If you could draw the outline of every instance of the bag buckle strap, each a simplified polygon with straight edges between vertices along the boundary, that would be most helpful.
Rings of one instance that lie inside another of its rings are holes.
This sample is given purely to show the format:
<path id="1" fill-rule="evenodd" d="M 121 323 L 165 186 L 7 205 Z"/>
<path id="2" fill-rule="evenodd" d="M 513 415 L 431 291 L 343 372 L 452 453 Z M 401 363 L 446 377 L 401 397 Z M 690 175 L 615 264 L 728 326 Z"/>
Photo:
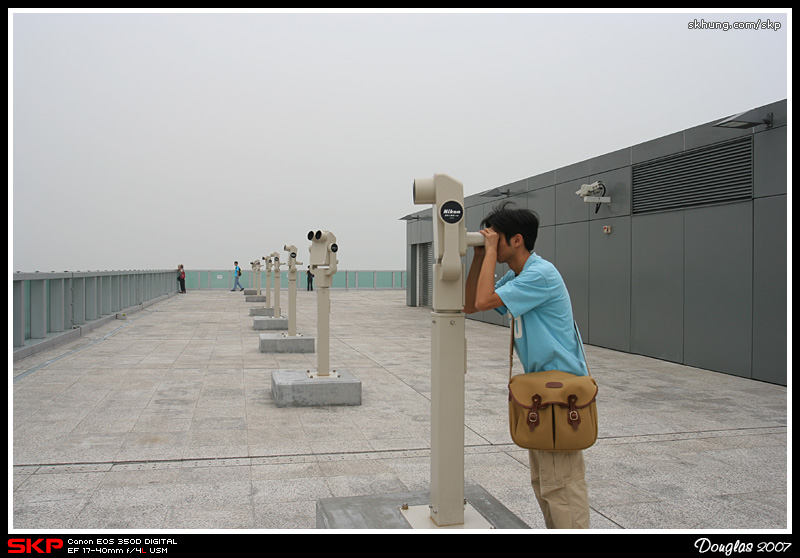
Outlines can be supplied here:
<path id="1" fill-rule="evenodd" d="M 539 416 L 538 411 L 541 404 L 542 399 L 540 395 L 536 394 L 532 397 L 532 406 L 527 416 L 527 420 L 530 430 L 533 431 L 539 424 Z"/>
<path id="2" fill-rule="evenodd" d="M 578 430 L 578 426 L 581 421 L 579 413 L 576 407 L 577 397 L 575 394 L 568 396 L 568 403 L 569 409 L 567 415 L 567 420 L 569 424 L 573 427 L 573 430 Z"/>

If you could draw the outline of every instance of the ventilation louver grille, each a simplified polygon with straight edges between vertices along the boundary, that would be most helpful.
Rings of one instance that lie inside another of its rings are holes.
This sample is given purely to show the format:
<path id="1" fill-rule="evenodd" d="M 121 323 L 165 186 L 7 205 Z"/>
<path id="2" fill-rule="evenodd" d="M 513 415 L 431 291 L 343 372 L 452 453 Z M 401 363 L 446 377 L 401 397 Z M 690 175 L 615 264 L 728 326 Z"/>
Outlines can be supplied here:
<path id="1" fill-rule="evenodd" d="M 752 153 L 752 135 L 734 141 L 698 149 L 658 160 L 635 165 L 633 169 L 632 207 L 633 213 L 643 213 L 670 210 L 712 204 L 751 199 L 753 190 Z"/>
<path id="2" fill-rule="evenodd" d="M 432 258 L 433 248 L 432 243 L 418 244 L 418 264 L 417 266 L 419 278 L 418 289 L 418 306 L 425 307 L 432 307 Z"/>

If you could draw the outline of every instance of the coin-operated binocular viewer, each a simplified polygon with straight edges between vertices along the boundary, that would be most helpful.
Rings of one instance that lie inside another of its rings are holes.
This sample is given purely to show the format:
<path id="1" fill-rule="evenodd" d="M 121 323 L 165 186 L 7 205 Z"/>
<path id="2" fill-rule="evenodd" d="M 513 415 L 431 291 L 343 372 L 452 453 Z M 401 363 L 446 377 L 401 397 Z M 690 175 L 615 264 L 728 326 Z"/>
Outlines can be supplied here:
<path id="1" fill-rule="evenodd" d="M 257 330 L 286 330 L 288 326 L 288 319 L 281 316 L 280 299 L 281 280 L 280 269 L 280 257 L 278 252 L 272 252 L 268 259 L 268 267 L 271 279 L 274 271 L 275 276 L 273 282 L 274 287 L 273 304 L 270 317 L 270 310 L 265 311 L 264 315 L 258 315 L 254 318 L 253 327 Z M 265 298 L 266 304 L 269 305 L 269 294 Z M 269 284 L 267 286 L 267 293 L 269 293 Z"/>
<path id="2" fill-rule="evenodd" d="M 261 295 L 261 260 L 258 259 L 251 262 L 251 269 L 252 273 L 251 280 L 251 287 L 257 290 L 257 295 Z M 258 279 L 256 288 L 256 278 Z"/>
<path id="3" fill-rule="evenodd" d="M 347 369 L 330 370 L 330 288 L 338 266 L 336 237 L 330 231 L 311 231 L 307 236 L 311 242 L 310 249 L 309 266 L 317 279 L 317 370 L 273 370 L 271 376 L 271 391 L 275 405 L 279 407 L 295 407 L 357 405 L 361 405 L 361 381 Z M 287 336 L 284 341 L 300 344 L 304 340 L 300 335 L 294 338 Z"/>
<path id="4" fill-rule="evenodd" d="M 270 289 L 272 285 L 273 277 L 273 265 L 272 258 L 268 256 L 262 256 L 262 259 L 265 263 L 266 280 L 265 293 L 265 308 L 271 308 Z"/>
<path id="5" fill-rule="evenodd" d="M 316 230 L 308 232 L 308 238 L 311 242 L 309 264 L 317 282 L 317 343 L 318 363 L 317 376 L 330 376 L 330 289 L 333 277 L 337 270 L 338 261 L 337 256 L 338 248 L 335 235 L 329 231 Z"/>
<path id="6" fill-rule="evenodd" d="M 297 265 L 303 265 L 302 262 L 297 261 L 297 247 L 293 245 L 284 245 L 284 250 L 288 252 L 288 295 L 289 299 L 288 322 L 288 334 L 291 338 L 297 335 L 296 326 L 296 308 L 297 290 L 296 286 L 297 280 Z"/>
<path id="7" fill-rule="evenodd" d="M 272 258 L 268 256 L 264 256 L 259 259 L 264 262 L 266 283 L 263 298 L 264 305 L 262 306 L 254 307 L 250 309 L 250 315 L 255 316 L 260 318 L 273 316 L 273 310 L 271 300 L 271 289 L 273 277 L 273 267 Z M 260 297 L 253 300 L 257 302 L 261 302 L 261 298 Z M 257 330 L 261 328 L 256 325 L 254 321 L 254 326 Z M 261 278 L 259 273 L 259 291 Z"/>
<path id="8" fill-rule="evenodd" d="M 280 268 L 281 264 L 280 259 L 280 254 L 277 252 L 272 252 L 270 256 L 272 263 L 275 277 L 274 278 L 273 287 L 274 291 L 273 296 L 273 318 L 280 318 L 281 316 L 280 298 L 281 280 Z"/>
<path id="9" fill-rule="evenodd" d="M 258 317 L 254 319 L 254 329 L 288 330 L 288 333 L 265 333 L 259 335 L 259 350 L 264 353 L 314 353 L 314 338 L 303 336 L 297 333 L 296 321 L 297 293 L 296 285 L 297 275 L 297 265 L 303 263 L 297 261 L 297 248 L 293 245 L 284 245 L 284 250 L 288 251 L 288 297 L 289 303 L 288 318 L 279 317 L 280 310 L 278 304 L 274 308 L 274 317 Z M 269 259 L 279 272 L 280 263 L 275 252 Z M 276 301 L 279 297 L 280 277 L 278 277 L 275 295 Z"/>
<path id="10" fill-rule="evenodd" d="M 479 233 L 466 233 L 462 183 L 445 174 L 436 174 L 431 178 L 415 179 L 413 186 L 414 204 L 433 205 L 433 267 L 432 272 L 433 296 L 431 355 L 431 469 L 430 506 L 419 506 L 416 511 L 410 510 L 407 516 L 412 525 L 417 521 L 432 522 L 438 526 L 481 525 L 486 521 L 464 500 L 464 439 L 466 348 L 464 304 L 464 265 L 461 258 L 466 255 L 468 245 L 483 245 L 483 236 Z M 470 521 L 465 523 L 465 513 Z M 419 514 L 427 516 L 420 520 Z"/>
<path id="11" fill-rule="evenodd" d="M 312 242 L 309 248 L 310 256 L 310 260 L 309 265 L 315 270 L 322 270 L 321 274 L 315 274 L 315 278 L 319 277 L 318 282 L 318 286 L 329 287 L 332 285 L 332 277 L 337 271 L 338 261 L 337 256 L 338 248 L 335 235 L 329 231 L 319 231 L 310 231 L 307 238 Z"/>

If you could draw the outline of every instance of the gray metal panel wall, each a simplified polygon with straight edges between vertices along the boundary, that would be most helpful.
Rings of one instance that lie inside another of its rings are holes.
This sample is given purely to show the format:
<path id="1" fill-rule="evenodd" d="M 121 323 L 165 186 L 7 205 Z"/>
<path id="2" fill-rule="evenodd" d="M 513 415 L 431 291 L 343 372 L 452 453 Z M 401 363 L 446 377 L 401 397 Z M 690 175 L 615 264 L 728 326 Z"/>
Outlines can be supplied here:
<path id="1" fill-rule="evenodd" d="M 611 198 L 611 204 L 588 204 L 573 193 L 575 199 L 589 208 L 589 288 L 589 327 L 584 339 L 591 339 L 592 344 L 626 352 L 630 352 L 631 322 L 631 226 L 630 222 L 631 194 L 631 167 L 625 167 L 605 171 L 589 176 L 585 182 L 602 181 L 606 188 L 606 196 Z M 607 165 L 620 158 L 619 153 L 605 161 Z M 605 226 L 610 227 L 610 235 L 604 232 Z"/>
<path id="2" fill-rule="evenodd" d="M 754 269 L 753 310 L 753 378 L 776 383 L 786 383 L 787 363 L 787 196 L 776 196 L 754 200 Z"/>
<path id="3" fill-rule="evenodd" d="M 630 320 L 631 296 L 631 232 L 630 217 L 626 216 L 589 222 L 589 322 L 588 337 L 592 344 L 621 351 L 630 352 L 631 325 Z M 603 226 L 610 227 L 610 235 L 603 231 Z"/>
<path id="4" fill-rule="evenodd" d="M 631 148 L 631 158 L 632 164 L 651 160 L 681 152 L 684 148 L 684 132 L 677 132 L 672 134 L 651 140 L 636 145 Z"/>
<path id="5" fill-rule="evenodd" d="M 534 252 L 546 260 L 554 263 L 556 258 L 556 254 L 555 237 L 556 227 L 552 226 L 539 228 L 538 237 L 534 248 Z"/>
<path id="6" fill-rule="evenodd" d="M 540 227 L 546 227 L 556 224 L 556 213 L 555 187 L 551 186 L 529 192 L 524 196 L 526 203 L 525 207 L 534 212 L 538 215 Z"/>
<path id="7" fill-rule="evenodd" d="M 556 192 L 555 186 L 543 186 L 538 189 L 528 192 L 525 196 L 527 203 L 527 208 L 538 215 L 540 228 L 539 229 L 536 243 L 533 251 L 546 260 L 554 263 L 556 255 L 555 236 L 555 226 L 556 221 L 555 212 L 556 200 L 555 196 Z M 540 184 L 545 183 L 541 179 Z"/>
<path id="8" fill-rule="evenodd" d="M 683 362 L 683 294 L 684 268 L 683 211 L 634 216 L 631 220 L 631 352 L 638 353 L 675 362 Z"/>
<path id="9" fill-rule="evenodd" d="M 684 364 L 746 377 L 751 375 L 752 343 L 753 231 L 752 202 L 741 203 L 700 208 L 685 211 L 685 240 L 684 357 Z"/>
<path id="10" fill-rule="evenodd" d="M 787 146 L 787 131 L 785 126 L 768 132 L 755 134 L 754 141 L 754 196 L 757 198 L 765 196 L 787 194 L 787 166 L 786 162 Z"/>
<path id="11" fill-rule="evenodd" d="M 555 238 L 556 256 L 553 262 L 561 274 L 570 295 L 574 318 L 582 334 L 585 343 L 594 343 L 590 338 L 589 319 L 589 225 L 587 221 L 577 223 L 560 225 L 556 226 Z"/>

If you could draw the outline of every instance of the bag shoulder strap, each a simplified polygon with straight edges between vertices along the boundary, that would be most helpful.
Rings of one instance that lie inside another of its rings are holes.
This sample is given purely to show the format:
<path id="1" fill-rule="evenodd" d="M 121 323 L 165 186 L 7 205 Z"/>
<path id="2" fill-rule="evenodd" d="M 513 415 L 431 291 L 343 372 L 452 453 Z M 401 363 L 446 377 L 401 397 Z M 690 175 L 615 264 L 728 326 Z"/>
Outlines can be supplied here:
<path id="1" fill-rule="evenodd" d="M 513 372 L 513 358 L 515 326 L 515 320 L 513 314 L 512 316 L 509 311 L 509 315 L 511 318 L 511 328 L 510 326 L 511 333 L 509 357 L 509 382 Z M 588 366 L 588 362 L 582 340 L 576 323 L 574 320 L 573 323 L 577 341 L 583 355 L 587 370 L 587 371 L 591 377 L 591 373 Z"/>
<path id="2" fill-rule="evenodd" d="M 582 341 L 582 337 L 580 335 L 576 322 L 573 322 L 577 338 L 577 341 L 583 355 L 588 375 L 591 376 L 591 373 L 588 366 L 588 360 L 586 356 L 584 345 Z"/>
<path id="3" fill-rule="evenodd" d="M 510 344 L 509 359 L 509 382 L 512 376 L 513 364 L 514 335 L 515 321 L 514 316 L 509 313 L 511 320 L 511 328 L 510 326 L 511 334 Z"/>

